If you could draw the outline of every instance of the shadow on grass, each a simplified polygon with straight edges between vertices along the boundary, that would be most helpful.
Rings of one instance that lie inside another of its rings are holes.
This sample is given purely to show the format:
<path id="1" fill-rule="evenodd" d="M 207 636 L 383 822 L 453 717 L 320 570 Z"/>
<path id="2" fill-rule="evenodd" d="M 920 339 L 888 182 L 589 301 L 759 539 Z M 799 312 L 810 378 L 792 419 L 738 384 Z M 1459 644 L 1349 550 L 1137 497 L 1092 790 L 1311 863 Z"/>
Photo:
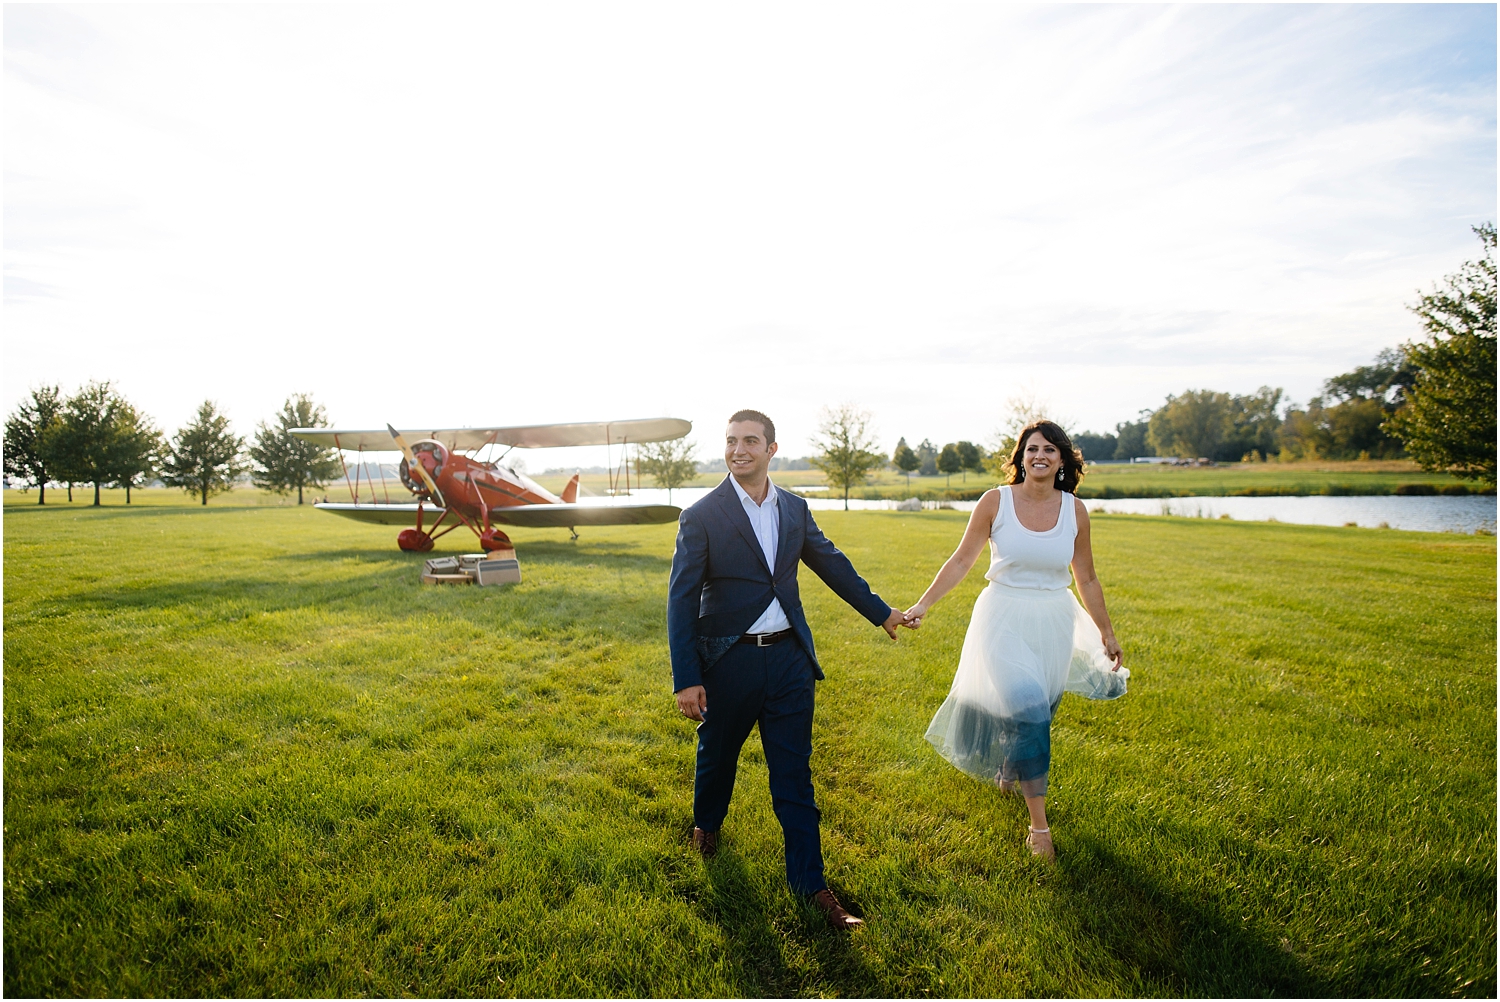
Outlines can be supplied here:
<path id="1" fill-rule="evenodd" d="M 128 505 L 116 502 L 106 503 L 96 507 L 91 502 L 55 503 L 50 501 L 44 506 L 33 504 L 6 504 L 3 509 L 7 518 L 23 512 L 31 512 L 39 514 L 89 514 L 95 518 L 114 518 L 143 515 L 182 514 L 208 515 L 218 512 L 239 511 L 276 510 L 279 506 L 251 504 L 222 504 L 212 503 L 206 507 L 195 504 L 165 504 L 135 503 Z"/>
<path id="2" fill-rule="evenodd" d="M 833 932 L 809 902 L 800 904 L 801 924 L 788 929 L 777 928 L 770 919 L 770 905 L 758 892 L 744 862 L 726 845 L 706 866 L 706 889 L 697 899 L 697 907 L 706 920 L 718 925 L 727 936 L 726 954 L 738 958 L 736 994 L 746 997 L 787 997 L 830 993 L 847 997 L 893 997 L 893 991 L 871 970 L 852 943 L 850 934 Z M 783 955 L 783 944 L 790 937 L 816 959 L 815 973 L 809 984 L 808 972 L 793 970 Z"/>
<path id="3" fill-rule="evenodd" d="M 639 543 L 616 541 L 579 542 L 523 541 L 517 543 L 517 556 L 524 574 L 527 563 L 543 566 L 587 566 L 601 560 L 618 561 L 621 566 L 647 569 L 658 568 L 664 572 L 670 569 L 670 558 L 642 552 Z M 275 555 L 272 560 L 296 563 L 317 563 L 353 560 L 365 563 L 410 567 L 419 572 L 426 559 L 433 556 L 456 556 L 452 551 L 421 553 L 398 551 L 393 544 L 388 547 L 350 547 L 334 550 L 324 549 Z M 473 548 L 462 552 L 479 552 L 477 541 Z"/>
<path id="4" fill-rule="evenodd" d="M 1256 925 L 1247 925 L 1226 914 L 1222 902 L 1191 897 L 1161 874 L 1117 853 L 1107 845 L 1090 840 L 1072 846 L 1068 863 L 1058 874 L 1056 888 L 1082 934 L 1106 960 L 1106 966 L 1123 967 L 1136 978 L 1138 992 L 1207 997 L 1289 996 L 1296 997 L 1336 997 L 1347 992 L 1307 969 L 1290 951 L 1268 940 Z M 1249 903 L 1257 919 L 1264 918 L 1264 908 Z M 1114 981 L 1109 971 L 1100 971 L 1101 976 Z"/>
<path id="5" fill-rule="evenodd" d="M 564 544 L 532 561 L 533 565 L 558 565 L 567 569 L 516 588 L 436 587 L 420 584 L 421 556 L 396 553 L 372 556 L 365 551 L 345 550 L 277 556 L 236 576 L 232 562 L 219 576 L 209 577 L 196 570 L 184 579 L 113 583 L 52 596 L 36 614 L 52 617 L 74 611 L 103 616 L 121 612 L 184 613 L 203 630 L 258 614 L 287 614 L 308 610 L 349 616 L 347 622 L 372 621 L 394 624 L 440 616 L 466 621 L 484 629 L 539 636 L 557 632 L 591 632 L 633 641 L 663 634 L 664 597 L 627 586 L 632 579 L 590 569 L 610 566 L 605 560 L 633 573 L 659 574 L 664 589 L 668 561 L 657 556 L 628 553 L 629 545 L 611 548 L 627 555 L 605 556 L 596 551 L 573 553 Z M 339 565 L 313 580 L 298 573 L 266 574 L 266 567 L 284 561 L 283 567 L 314 561 Z"/>
<path id="6" fill-rule="evenodd" d="M 599 559 L 625 559 L 638 566 L 654 566 L 666 570 L 670 568 L 670 557 L 640 552 L 642 546 L 636 542 L 612 540 L 592 541 L 585 538 L 576 542 L 564 541 L 517 541 L 517 557 L 524 568 L 527 561 L 543 564 L 570 565 L 585 565 Z"/>

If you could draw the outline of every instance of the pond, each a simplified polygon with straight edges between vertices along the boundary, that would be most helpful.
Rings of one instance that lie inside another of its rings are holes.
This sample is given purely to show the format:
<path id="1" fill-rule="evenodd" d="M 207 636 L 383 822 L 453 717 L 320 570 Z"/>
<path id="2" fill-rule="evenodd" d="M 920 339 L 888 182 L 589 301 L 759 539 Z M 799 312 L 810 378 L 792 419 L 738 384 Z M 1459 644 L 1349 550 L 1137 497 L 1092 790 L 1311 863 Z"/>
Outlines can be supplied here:
<path id="1" fill-rule="evenodd" d="M 1253 521 L 1278 521 L 1299 524 L 1342 526 L 1353 523 L 1361 527 L 1402 529 L 1412 531 L 1473 533 L 1478 531 L 1495 532 L 1498 500 L 1493 496 L 1385 496 L 1194 497 L 1165 499 L 1086 500 L 1089 511 L 1125 514 L 1166 514 L 1189 517 L 1218 518 Z"/>
<path id="2" fill-rule="evenodd" d="M 1336 526 L 1351 524 L 1369 528 L 1385 527 L 1412 531 L 1472 533 L 1496 531 L 1497 503 L 1496 496 L 1412 496 L 1386 495 L 1374 496 L 1191 497 L 1155 499 L 1089 499 L 1084 502 L 1091 512 L 1213 518 Z M 672 491 L 671 503 L 685 507 L 707 495 L 712 488 L 685 488 Z M 850 499 L 850 510 L 894 510 L 897 501 Z M 644 489 L 633 492 L 632 501 L 667 503 L 667 490 Z M 842 499 L 814 496 L 806 498 L 813 510 L 842 510 Z M 976 502 L 951 502 L 946 505 L 956 510 L 971 511 Z M 927 502 L 923 507 L 936 508 L 938 503 Z"/>

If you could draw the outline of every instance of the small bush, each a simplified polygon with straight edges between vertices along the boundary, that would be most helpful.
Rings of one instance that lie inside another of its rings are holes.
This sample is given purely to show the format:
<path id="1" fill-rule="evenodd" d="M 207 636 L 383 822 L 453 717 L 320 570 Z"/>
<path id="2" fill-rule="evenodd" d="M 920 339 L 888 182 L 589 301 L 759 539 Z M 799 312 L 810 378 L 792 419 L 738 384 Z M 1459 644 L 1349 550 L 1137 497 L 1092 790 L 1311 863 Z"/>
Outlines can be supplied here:
<path id="1" fill-rule="evenodd" d="M 1409 496 L 1418 495 L 1425 496 L 1436 495 L 1438 491 L 1435 485 L 1419 483 L 1399 484 L 1393 492 L 1397 495 Z"/>

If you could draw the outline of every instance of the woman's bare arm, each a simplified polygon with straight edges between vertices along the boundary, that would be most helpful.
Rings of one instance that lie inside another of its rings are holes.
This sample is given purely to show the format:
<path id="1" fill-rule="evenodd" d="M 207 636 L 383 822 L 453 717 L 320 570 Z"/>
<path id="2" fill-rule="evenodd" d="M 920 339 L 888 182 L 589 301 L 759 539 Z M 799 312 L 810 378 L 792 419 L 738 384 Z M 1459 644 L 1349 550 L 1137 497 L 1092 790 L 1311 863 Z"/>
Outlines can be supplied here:
<path id="1" fill-rule="evenodd" d="M 1123 665 L 1123 655 L 1115 636 L 1112 624 L 1108 614 L 1102 588 L 1095 570 L 1091 548 L 1091 531 L 1087 510 L 1083 502 L 1075 498 L 1077 530 L 1072 567 L 1074 577 L 1082 603 L 1099 630 L 1106 653 L 1115 661 L 1115 670 Z"/>
<path id="2" fill-rule="evenodd" d="M 920 627 L 922 618 L 929 609 L 965 578 L 988 541 L 993 523 L 999 509 L 999 490 L 991 489 L 983 495 L 973 511 L 960 544 L 944 564 L 918 603 L 907 610 L 908 624 L 914 629 Z"/>

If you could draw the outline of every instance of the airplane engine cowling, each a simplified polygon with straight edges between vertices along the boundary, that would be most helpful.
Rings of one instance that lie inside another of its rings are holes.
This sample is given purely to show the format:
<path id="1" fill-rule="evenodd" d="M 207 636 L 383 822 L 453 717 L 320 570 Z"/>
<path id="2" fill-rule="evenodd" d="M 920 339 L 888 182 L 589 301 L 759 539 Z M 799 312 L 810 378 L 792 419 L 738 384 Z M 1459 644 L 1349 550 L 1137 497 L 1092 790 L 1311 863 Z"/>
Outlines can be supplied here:
<path id="1" fill-rule="evenodd" d="M 426 492 L 426 487 L 421 482 L 411 471 L 406 460 L 401 458 L 398 468 L 398 473 L 401 481 L 406 488 L 414 494 L 421 494 Z"/>
<path id="2" fill-rule="evenodd" d="M 431 477 L 436 480 L 448 460 L 448 449 L 436 440 L 422 440 L 412 446 L 413 459 L 422 463 L 424 458 L 430 458 L 432 464 L 424 463 Z M 398 466 L 398 474 L 404 486 L 414 494 L 426 494 L 427 489 L 421 478 L 412 471 L 404 456 Z"/>

